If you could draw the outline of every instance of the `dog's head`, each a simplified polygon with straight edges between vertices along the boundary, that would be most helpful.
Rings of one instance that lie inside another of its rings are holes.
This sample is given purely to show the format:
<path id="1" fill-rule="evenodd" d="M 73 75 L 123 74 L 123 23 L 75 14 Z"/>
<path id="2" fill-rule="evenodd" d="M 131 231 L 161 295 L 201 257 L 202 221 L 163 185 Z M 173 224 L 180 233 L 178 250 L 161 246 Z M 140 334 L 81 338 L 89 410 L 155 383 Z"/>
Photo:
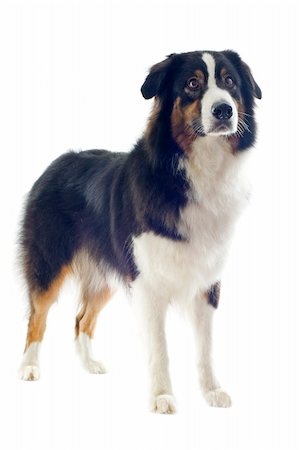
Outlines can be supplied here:
<path id="1" fill-rule="evenodd" d="M 156 97 L 159 110 L 168 110 L 172 134 L 177 143 L 186 151 L 191 141 L 200 136 L 214 135 L 215 136 L 226 135 L 234 144 L 235 149 L 243 149 L 249 147 L 254 141 L 255 125 L 253 115 L 254 97 L 259 99 L 263 96 L 260 89 L 255 81 L 247 64 L 242 61 L 238 54 L 232 51 L 213 52 L 208 51 L 204 52 L 194 52 L 170 55 L 163 61 L 153 66 L 141 89 L 143 96 L 147 99 Z"/>

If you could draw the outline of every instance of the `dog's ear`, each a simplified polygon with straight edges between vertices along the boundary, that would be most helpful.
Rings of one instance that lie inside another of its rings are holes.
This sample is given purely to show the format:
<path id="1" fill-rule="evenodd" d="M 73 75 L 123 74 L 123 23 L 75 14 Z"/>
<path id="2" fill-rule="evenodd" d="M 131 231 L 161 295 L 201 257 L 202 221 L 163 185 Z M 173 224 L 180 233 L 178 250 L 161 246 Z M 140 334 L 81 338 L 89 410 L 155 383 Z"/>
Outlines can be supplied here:
<path id="1" fill-rule="evenodd" d="M 249 67 L 246 63 L 242 61 L 242 64 L 247 77 L 252 87 L 254 96 L 259 99 L 263 98 L 262 97 L 262 92 L 260 88 L 256 82 Z"/>
<path id="2" fill-rule="evenodd" d="M 163 61 L 158 63 L 151 67 L 150 71 L 143 84 L 141 88 L 141 93 L 145 99 L 149 99 L 157 95 L 161 92 L 164 83 L 166 79 L 167 74 L 169 71 L 173 58 L 175 54 L 171 54 Z"/>
<path id="3" fill-rule="evenodd" d="M 253 95 L 257 98 L 260 99 L 262 98 L 262 92 L 260 88 L 256 82 L 248 65 L 244 62 L 236 52 L 229 50 L 227 50 L 222 53 L 234 64 L 234 65 L 240 74 L 243 75 L 251 87 Z"/>

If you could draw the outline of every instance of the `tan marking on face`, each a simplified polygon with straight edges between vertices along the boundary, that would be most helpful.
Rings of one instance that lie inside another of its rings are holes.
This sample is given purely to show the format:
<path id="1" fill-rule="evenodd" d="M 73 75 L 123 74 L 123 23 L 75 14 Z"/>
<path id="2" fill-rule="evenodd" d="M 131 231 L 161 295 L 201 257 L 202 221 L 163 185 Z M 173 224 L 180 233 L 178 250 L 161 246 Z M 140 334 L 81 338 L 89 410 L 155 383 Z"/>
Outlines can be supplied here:
<path id="1" fill-rule="evenodd" d="M 220 72 L 221 77 L 224 78 L 227 74 L 228 73 L 226 69 L 227 68 L 222 68 Z"/>
<path id="2" fill-rule="evenodd" d="M 199 69 L 195 71 L 195 74 L 201 83 L 205 83 L 206 80 L 205 79 L 204 73 L 200 70 Z"/>
<path id="3" fill-rule="evenodd" d="M 196 139 L 196 135 L 192 128 L 192 121 L 199 118 L 200 112 L 200 99 L 195 100 L 187 106 L 183 107 L 181 105 L 181 99 L 179 96 L 175 101 L 172 112 L 171 117 L 171 121 L 172 133 L 173 137 L 177 143 L 183 150 L 185 153 L 189 153 L 191 146 L 192 142 Z"/>
<path id="4" fill-rule="evenodd" d="M 30 292 L 31 308 L 31 313 L 29 321 L 28 329 L 27 338 L 25 349 L 26 350 L 32 342 L 40 342 L 43 338 L 44 333 L 46 326 L 46 321 L 49 309 L 54 302 L 57 298 L 60 289 L 66 277 L 71 271 L 70 266 L 64 266 L 60 272 L 57 276 L 52 282 L 47 290 L 42 292 Z"/>

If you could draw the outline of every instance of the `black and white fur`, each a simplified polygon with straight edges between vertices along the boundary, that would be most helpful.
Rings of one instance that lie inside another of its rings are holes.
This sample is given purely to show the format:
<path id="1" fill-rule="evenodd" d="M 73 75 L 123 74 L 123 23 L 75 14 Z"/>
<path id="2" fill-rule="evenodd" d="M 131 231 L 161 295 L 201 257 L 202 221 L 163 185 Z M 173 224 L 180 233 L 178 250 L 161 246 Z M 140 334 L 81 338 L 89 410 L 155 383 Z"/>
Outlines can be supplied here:
<path id="1" fill-rule="evenodd" d="M 169 303 L 177 303 L 188 314 L 196 338 L 199 381 L 204 397 L 211 406 L 229 407 L 232 403 L 229 395 L 221 389 L 213 371 L 211 357 L 211 330 L 213 313 L 218 303 L 221 277 L 224 263 L 236 220 L 247 201 L 248 191 L 242 172 L 250 148 L 255 141 L 254 97 L 261 98 L 261 92 L 248 67 L 234 51 L 212 52 L 207 51 L 172 55 L 152 68 L 142 87 L 142 93 L 145 98 L 155 97 L 154 107 L 146 131 L 130 153 L 114 153 L 101 150 L 67 153 L 53 162 L 33 186 L 27 202 L 20 238 L 22 266 L 27 284 L 31 310 L 26 347 L 20 373 L 21 379 L 34 380 L 39 378 L 39 351 L 48 310 L 57 295 L 66 275 L 73 273 L 80 282 L 84 307 L 77 318 L 76 329 L 77 344 L 83 364 L 90 372 L 103 373 L 105 367 L 92 356 L 91 341 L 94 323 L 98 313 L 120 282 L 127 287 L 140 317 L 149 362 L 151 410 L 162 413 L 175 413 L 175 403 L 168 368 L 168 360 L 164 326 Z"/>

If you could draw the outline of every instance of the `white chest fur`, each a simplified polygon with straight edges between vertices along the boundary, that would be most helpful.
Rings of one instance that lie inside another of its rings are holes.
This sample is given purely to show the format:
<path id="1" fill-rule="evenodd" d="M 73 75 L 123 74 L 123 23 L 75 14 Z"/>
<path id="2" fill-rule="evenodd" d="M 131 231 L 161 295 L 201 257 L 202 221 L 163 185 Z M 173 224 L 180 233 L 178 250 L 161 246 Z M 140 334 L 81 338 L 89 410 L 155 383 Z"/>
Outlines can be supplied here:
<path id="1" fill-rule="evenodd" d="M 224 138 L 206 137 L 194 141 L 192 153 L 185 165 L 186 172 L 192 188 L 188 205 L 181 212 L 181 217 L 178 231 L 187 239 L 182 242 L 175 242 L 151 233 L 145 233 L 134 240 L 134 254 L 137 266 L 144 277 L 161 289 L 166 289 L 171 297 L 188 295 L 193 296 L 197 290 L 207 290 L 212 284 L 220 279 L 225 257 L 232 233 L 234 224 L 248 197 L 248 190 L 241 172 L 248 152 L 233 155 L 227 143 Z"/>

